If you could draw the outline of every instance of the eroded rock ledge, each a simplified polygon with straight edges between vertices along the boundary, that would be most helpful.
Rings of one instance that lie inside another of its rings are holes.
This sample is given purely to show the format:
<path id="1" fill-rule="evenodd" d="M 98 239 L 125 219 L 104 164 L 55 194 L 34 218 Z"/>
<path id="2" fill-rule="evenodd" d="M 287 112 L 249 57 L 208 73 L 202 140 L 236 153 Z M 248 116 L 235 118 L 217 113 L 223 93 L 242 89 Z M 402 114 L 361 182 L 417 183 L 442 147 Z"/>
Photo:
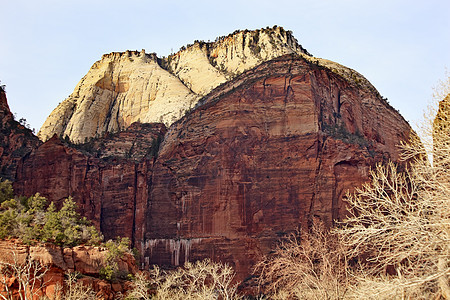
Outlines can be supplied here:
<path id="1" fill-rule="evenodd" d="M 64 248 L 50 244 L 46 244 L 26 245 L 17 240 L 0 240 L 0 262 L 12 264 L 17 266 L 21 265 L 25 265 L 27 261 L 38 262 L 46 272 L 42 280 L 42 287 L 36 284 L 35 288 L 38 295 L 45 296 L 54 299 L 58 284 L 61 288 L 64 284 L 65 274 L 76 272 L 83 276 L 80 280 L 84 285 L 91 286 L 96 293 L 98 298 L 105 299 L 113 299 L 116 294 L 125 292 L 130 283 L 122 281 L 112 283 L 99 278 L 100 269 L 106 265 L 107 250 L 105 248 L 90 246 L 79 246 L 71 248 Z M 117 264 L 119 272 L 134 274 L 138 271 L 134 257 L 128 253 L 124 253 L 121 257 L 117 259 Z M 11 278 L 7 280 L 11 290 L 18 289 L 18 285 L 17 278 Z"/>

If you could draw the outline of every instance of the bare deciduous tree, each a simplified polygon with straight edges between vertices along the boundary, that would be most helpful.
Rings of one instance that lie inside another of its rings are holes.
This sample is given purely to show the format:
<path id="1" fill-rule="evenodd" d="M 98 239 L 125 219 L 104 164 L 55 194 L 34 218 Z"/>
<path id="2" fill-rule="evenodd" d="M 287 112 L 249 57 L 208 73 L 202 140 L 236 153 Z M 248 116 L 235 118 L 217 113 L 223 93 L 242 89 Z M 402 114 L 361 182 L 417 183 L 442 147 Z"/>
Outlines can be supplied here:
<path id="1" fill-rule="evenodd" d="M 320 221 L 315 220 L 311 229 L 302 231 L 298 234 L 292 234 L 278 246 L 275 252 L 257 265 L 255 271 L 258 276 L 258 283 L 263 293 L 267 294 L 273 299 L 344 299 L 349 285 L 348 266 L 343 249 L 336 235 L 329 232 Z"/>
<path id="2" fill-rule="evenodd" d="M 423 128 L 422 139 L 415 138 L 408 144 L 403 145 L 403 159 L 409 163 L 405 172 L 392 163 L 385 166 L 378 165 L 371 174 L 372 180 L 361 188 L 355 194 L 348 197 L 351 215 L 345 220 L 342 228 L 337 231 L 347 246 L 349 258 L 358 258 L 362 265 L 356 276 L 360 283 L 354 288 L 355 296 L 366 299 L 382 299 L 401 298 L 428 299 L 434 297 L 450 298 L 450 166 L 450 107 L 441 107 L 437 119 Z M 431 155 L 431 161 L 427 159 Z"/>
<path id="3" fill-rule="evenodd" d="M 78 281 L 79 274 L 80 273 L 76 272 L 66 274 L 67 276 L 64 287 L 59 285 L 55 294 L 55 299 L 68 300 L 96 300 L 96 294 L 94 290 L 93 290 L 91 286 L 84 285 L 82 282 Z"/>
<path id="4" fill-rule="evenodd" d="M 126 299 L 136 299 L 149 300 L 151 299 L 150 290 L 149 292 L 151 282 L 150 281 L 143 273 L 136 273 L 135 276 L 134 280 L 132 281 L 131 288 L 128 294 L 127 295 Z M 159 273 L 159 268 L 158 271 Z"/>
<path id="5" fill-rule="evenodd" d="M 44 267 L 37 261 L 33 260 L 27 256 L 21 259 L 17 250 L 18 249 L 12 251 L 9 261 L 4 261 L 0 262 L 0 280 L 1 288 L 0 297 L 3 299 L 9 299 L 18 298 L 22 300 L 32 300 L 34 296 L 38 296 L 45 285 L 44 276 L 48 269 Z"/>

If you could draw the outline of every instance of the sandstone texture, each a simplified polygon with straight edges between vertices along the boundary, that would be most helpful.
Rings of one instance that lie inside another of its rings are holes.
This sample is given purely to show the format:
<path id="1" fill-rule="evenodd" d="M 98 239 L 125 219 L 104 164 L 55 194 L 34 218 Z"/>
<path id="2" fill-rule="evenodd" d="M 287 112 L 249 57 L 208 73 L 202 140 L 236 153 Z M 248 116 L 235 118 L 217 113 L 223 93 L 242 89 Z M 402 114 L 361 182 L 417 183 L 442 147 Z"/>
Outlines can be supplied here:
<path id="1" fill-rule="evenodd" d="M 135 122 L 164 122 L 169 124 L 176 120 L 195 104 L 197 96 L 193 93 L 176 77 L 165 70 L 158 64 L 156 56 L 144 52 L 128 51 L 123 53 L 113 53 L 104 55 L 100 61 L 96 62 L 78 84 L 73 93 L 54 110 L 45 122 L 38 134 L 41 139 L 45 141 L 55 135 L 65 137 L 76 143 L 83 143 L 94 137 L 99 137 L 108 132 L 117 132 L 126 128 Z"/>
<path id="2" fill-rule="evenodd" d="M 313 218 L 320 218 L 328 225 L 345 215 L 344 194 L 368 179 L 369 169 L 377 162 L 398 159 L 399 152 L 396 145 L 409 137 L 411 129 L 407 122 L 369 86 L 358 86 L 327 68 L 294 54 L 281 57 L 262 64 L 214 90 L 200 101 L 198 107 L 189 115 L 172 125 L 167 133 L 154 166 L 149 208 L 147 213 L 145 241 L 141 248 L 149 263 L 170 264 L 207 257 L 228 262 L 235 266 L 242 280 L 247 276 L 251 267 L 261 255 L 268 253 L 278 239 L 286 233 L 308 225 Z"/>
<path id="3" fill-rule="evenodd" d="M 43 196 L 54 202 L 57 206 L 61 206 L 64 199 L 71 195 L 77 203 L 81 214 L 92 220 L 94 224 L 104 235 L 106 240 L 119 236 L 142 240 L 143 236 L 143 225 L 148 199 L 148 184 L 151 180 L 153 163 L 159 146 L 159 142 L 166 131 L 164 124 L 144 124 L 134 123 L 126 131 L 108 135 L 103 138 L 82 145 L 76 146 L 61 140 L 55 136 L 30 154 L 18 167 L 18 173 L 14 186 L 15 192 L 19 195 L 31 195 L 38 191 Z"/>
<path id="4" fill-rule="evenodd" d="M 34 149 L 38 147 L 41 143 L 37 137 L 33 134 L 31 130 L 25 127 L 14 119 L 13 115 L 10 110 L 7 101 L 6 94 L 2 88 L 0 91 L 0 178 L 10 180 L 14 180 L 16 171 L 16 167 L 19 160 Z"/>
<path id="5" fill-rule="evenodd" d="M 105 248 L 89 246 L 79 246 L 71 248 L 63 248 L 50 244 L 25 245 L 16 240 L 0 240 L 0 264 L 24 265 L 28 262 L 39 262 L 42 267 L 46 272 L 42 281 L 42 288 L 38 291 L 39 285 L 36 284 L 36 293 L 41 296 L 46 296 L 51 299 L 55 298 L 55 293 L 58 289 L 58 286 L 64 286 L 65 275 L 72 272 L 78 272 L 84 277 L 80 280 L 86 285 L 91 286 L 96 293 L 98 299 L 113 299 L 118 292 L 125 293 L 129 284 L 124 281 L 113 283 L 103 280 L 99 278 L 101 268 L 105 266 L 107 251 Z M 117 263 L 119 272 L 134 274 L 138 271 L 134 258 L 130 253 L 125 253 L 122 257 L 118 258 Z M 12 290 L 18 289 L 18 283 L 16 278 L 11 278 L 8 282 Z"/>
<path id="6" fill-rule="evenodd" d="M 14 189 L 25 196 L 38 192 L 59 204 L 66 197 L 73 196 L 83 214 L 92 219 L 106 237 L 128 236 L 143 255 L 142 267 L 154 264 L 172 266 L 181 265 L 184 261 L 206 258 L 228 262 L 236 268 L 239 279 L 245 279 L 250 273 L 251 266 L 263 255 L 268 253 L 280 237 L 291 231 L 307 226 L 313 218 L 319 218 L 329 225 L 346 214 L 344 194 L 368 180 L 369 169 L 377 162 L 398 159 L 399 152 L 396 146 L 400 141 L 408 139 L 411 129 L 407 122 L 382 98 L 371 84 L 356 72 L 334 63 L 313 58 L 304 54 L 293 53 L 275 58 L 243 73 L 219 86 L 200 99 L 192 111 L 166 129 L 162 124 L 135 124 L 118 134 L 109 134 L 81 145 L 74 145 L 55 136 L 23 159 L 18 169 Z M 192 83 L 202 90 L 204 86 Z"/>
<path id="7" fill-rule="evenodd" d="M 309 55 L 307 51 L 300 46 L 290 32 L 285 31 L 282 27 L 270 28 L 252 31 L 237 31 L 225 37 L 220 37 L 213 43 L 208 43 L 197 41 L 192 45 L 169 57 L 168 62 L 169 70 L 179 78 L 187 86 L 195 93 L 203 96 L 219 85 L 233 78 L 237 75 L 258 65 L 261 63 L 286 54 L 300 53 Z"/>
<path id="8" fill-rule="evenodd" d="M 61 137 L 68 137 L 72 142 L 82 143 L 94 137 L 100 137 L 107 132 L 116 132 L 124 129 L 134 122 L 163 122 L 168 126 L 179 119 L 196 104 L 200 97 L 205 95 L 214 88 L 241 73 L 254 67 L 262 62 L 285 54 L 298 53 L 309 55 L 297 42 L 291 33 L 279 27 L 250 31 L 238 31 L 226 37 L 222 37 L 212 44 L 199 41 L 162 60 L 154 54 L 147 54 L 143 51 L 129 51 L 104 55 L 101 60 L 96 62 L 78 84 L 72 94 L 60 104 L 49 116 L 38 133 L 39 138 L 45 142 L 55 134 Z"/>

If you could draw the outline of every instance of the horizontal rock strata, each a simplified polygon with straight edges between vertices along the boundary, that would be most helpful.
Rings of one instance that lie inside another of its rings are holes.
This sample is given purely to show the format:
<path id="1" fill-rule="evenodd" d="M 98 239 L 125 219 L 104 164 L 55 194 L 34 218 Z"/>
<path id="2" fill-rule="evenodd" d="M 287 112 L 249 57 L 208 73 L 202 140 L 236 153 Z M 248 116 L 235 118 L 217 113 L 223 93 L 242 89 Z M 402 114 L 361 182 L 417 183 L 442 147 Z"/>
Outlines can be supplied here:
<path id="1" fill-rule="evenodd" d="M 237 269 L 241 278 L 247 276 L 252 265 L 263 254 L 267 254 L 279 238 L 288 232 L 307 226 L 314 217 L 320 218 L 328 225 L 344 216 L 346 212 L 343 196 L 350 190 L 366 181 L 370 169 L 376 162 L 398 159 L 397 143 L 408 138 L 411 129 L 405 120 L 376 93 L 369 88 L 358 87 L 336 73 L 296 55 L 287 55 L 263 64 L 214 90 L 200 101 L 201 105 L 190 114 L 171 126 L 165 138 L 154 166 L 149 206 L 147 214 L 145 241 L 142 246 L 149 263 L 172 264 L 181 263 L 186 259 L 208 257 L 232 263 Z"/>

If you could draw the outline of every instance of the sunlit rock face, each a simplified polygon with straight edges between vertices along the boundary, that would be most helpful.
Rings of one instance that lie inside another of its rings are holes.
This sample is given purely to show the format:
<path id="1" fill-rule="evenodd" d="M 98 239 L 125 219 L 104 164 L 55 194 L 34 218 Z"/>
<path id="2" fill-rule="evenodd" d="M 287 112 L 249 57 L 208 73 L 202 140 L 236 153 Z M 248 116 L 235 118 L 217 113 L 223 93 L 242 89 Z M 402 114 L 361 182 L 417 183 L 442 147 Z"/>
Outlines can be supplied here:
<path id="1" fill-rule="evenodd" d="M 264 61 L 289 53 L 308 53 L 297 42 L 291 33 L 279 27 L 250 31 L 239 31 L 226 37 L 221 37 L 214 43 L 197 42 L 166 58 L 159 58 L 154 54 L 147 54 L 143 51 L 129 51 L 104 55 L 101 60 L 96 62 L 78 84 L 72 94 L 60 104 L 49 116 L 38 133 L 39 139 L 46 141 L 55 134 L 61 137 L 67 137 L 73 142 L 82 143 L 94 137 L 100 137 L 107 132 L 115 132 L 126 129 L 132 122 L 162 122 L 168 126 L 179 119 L 196 104 L 200 97 L 205 95 L 214 88 L 246 70 L 254 67 Z"/>
<path id="2" fill-rule="evenodd" d="M 278 239 L 286 233 L 308 225 L 313 218 L 319 218 L 329 225 L 346 214 L 343 198 L 346 192 L 368 180 L 369 170 L 376 162 L 399 159 L 397 145 L 408 138 L 411 128 L 398 112 L 387 104 L 371 85 L 366 82 L 349 80 L 343 75 L 301 55 L 290 54 L 265 62 L 213 90 L 198 103 L 196 108 L 166 130 L 164 124 L 136 124 L 117 134 L 110 134 L 77 148 L 54 137 L 25 158 L 18 168 L 15 189 L 26 196 L 38 191 L 51 200 L 59 203 L 71 194 L 83 213 L 109 238 L 119 235 L 129 237 L 143 255 L 143 266 L 154 264 L 177 266 L 185 262 L 208 257 L 235 265 L 241 279 L 247 277 L 252 265 L 264 254 L 268 253 Z"/>
<path id="3" fill-rule="evenodd" d="M 150 123 L 155 122 L 164 122 L 169 124 L 178 119 L 190 108 L 194 105 L 198 96 L 191 92 L 179 79 L 162 68 L 158 64 L 156 56 L 138 52 L 127 51 L 123 53 L 113 53 L 104 55 L 102 59 L 93 65 L 86 76 L 79 82 L 74 92 L 55 109 L 45 122 L 38 135 L 44 142 L 55 134 L 62 137 L 68 137 L 72 142 L 81 143 L 95 137 L 100 137 L 107 132 L 115 132 L 125 129 L 134 122 Z"/>
<path id="4" fill-rule="evenodd" d="M 214 88 L 239 74 L 256 66 L 265 61 L 287 54 L 297 53 L 308 54 L 307 51 L 300 46 L 290 32 L 286 31 L 280 27 L 251 31 L 238 31 L 226 37 L 220 37 L 214 43 L 197 42 L 180 51 L 169 58 L 169 69 L 173 73 L 188 87 L 196 94 L 204 96 Z"/>

